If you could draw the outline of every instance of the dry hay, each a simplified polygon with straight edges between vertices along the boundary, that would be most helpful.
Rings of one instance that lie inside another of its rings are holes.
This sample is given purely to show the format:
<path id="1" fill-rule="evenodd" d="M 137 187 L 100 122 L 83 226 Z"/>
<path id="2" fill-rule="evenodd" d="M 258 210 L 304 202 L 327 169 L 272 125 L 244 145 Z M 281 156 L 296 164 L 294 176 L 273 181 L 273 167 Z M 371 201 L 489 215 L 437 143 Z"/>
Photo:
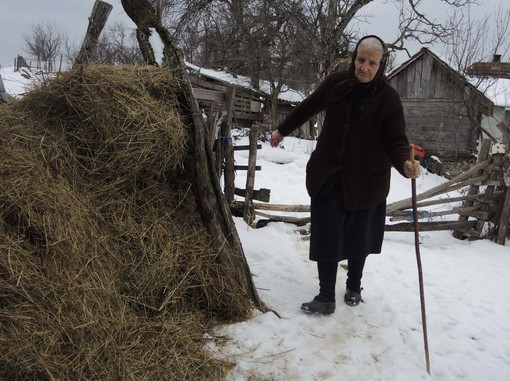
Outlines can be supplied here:
<path id="1" fill-rule="evenodd" d="M 128 67 L 92 66 L 67 72 L 33 90 L 20 101 L 0 107 L 0 375 L 1 379 L 18 380 L 90 379 L 99 380 L 121 380 L 222 379 L 229 365 L 212 358 L 204 348 L 203 335 L 215 322 L 248 317 L 250 305 L 226 270 L 218 263 L 211 239 L 205 231 L 196 209 L 188 166 L 192 157 L 189 152 L 191 131 L 182 121 L 177 106 L 175 82 L 170 71 L 151 67 Z"/>

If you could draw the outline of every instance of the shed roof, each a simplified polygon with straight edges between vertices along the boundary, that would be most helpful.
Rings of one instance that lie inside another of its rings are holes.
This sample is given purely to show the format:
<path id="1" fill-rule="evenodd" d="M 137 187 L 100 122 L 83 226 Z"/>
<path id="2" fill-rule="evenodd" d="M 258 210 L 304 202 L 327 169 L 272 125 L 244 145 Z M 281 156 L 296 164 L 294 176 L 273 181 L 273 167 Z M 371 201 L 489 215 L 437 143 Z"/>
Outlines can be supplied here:
<path id="1" fill-rule="evenodd" d="M 239 75 L 225 71 L 204 68 L 186 62 L 188 69 L 195 73 L 205 77 L 219 81 L 225 84 L 231 85 L 242 88 L 258 95 L 266 97 L 270 95 L 270 82 L 265 80 L 260 81 L 260 89 L 255 89 L 251 84 L 250 78 L 245 76 Z M 280 101 L 291 103 L 299 103 L 305 98 L 304 94 L 296 90 L 287 88 L 287 90 L 280 92 L 279 97 Z"/>
<path id="2" fill-rule="evenodd" d="M 460 73 L 449 65 L 438 56 L 426 47 L 423 47 L 415 54 L 408 60 L 403 63 L 398 67 L 391 71 L 388 75 L 389 80 L 396 76 L 415 62 L 421 57 L 426 54 L 430 55 L 440 65 L 455 78 L 459 80 L 463 84 L 471 90 L 479 101 L 487 110 L 489 115 L 492 115 L 494 104 L 486 95 L 475 86 L 471 83 Z"/>

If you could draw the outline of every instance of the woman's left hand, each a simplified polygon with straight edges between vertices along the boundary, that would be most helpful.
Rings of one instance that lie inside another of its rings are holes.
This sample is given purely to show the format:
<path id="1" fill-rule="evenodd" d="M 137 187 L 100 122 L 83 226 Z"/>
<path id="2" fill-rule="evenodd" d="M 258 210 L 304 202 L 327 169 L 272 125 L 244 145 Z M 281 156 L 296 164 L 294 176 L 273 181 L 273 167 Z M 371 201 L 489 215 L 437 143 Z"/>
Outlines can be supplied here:
<path id="1" fill-rule="evenodd" d="M 409 160 L 404 163 L 404 172 L 407 177 L 415 179 L 419 177 L 421 173 L 421 166 L 419 162 L 420 161 L 416 161 L 412 162 Z"/>

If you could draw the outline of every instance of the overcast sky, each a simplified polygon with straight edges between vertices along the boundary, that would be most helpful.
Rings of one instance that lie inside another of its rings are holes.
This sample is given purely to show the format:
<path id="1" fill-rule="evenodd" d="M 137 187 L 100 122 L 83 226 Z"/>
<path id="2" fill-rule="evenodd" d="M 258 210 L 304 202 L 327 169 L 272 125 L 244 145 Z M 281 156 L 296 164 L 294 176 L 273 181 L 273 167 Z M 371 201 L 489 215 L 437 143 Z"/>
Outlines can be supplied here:
<path id="1" fill-rule="evenodd" d="M 2 25 L 0 35 L 0 67 L 12 66 L 14 59 L 18 54 L 27 56 L 23 49 L 23 34 L 29 34 L 30 30 L 33 25 L 49 22 L 54 24 L 63 31 L 67 33 L 71 42 L 80 45 L 87 29 L 88 21 L 95 0 L 0 0 L 0 19 Z M 372 16 L 369 20 L 369 24 L 362 24 L 359 29 L 363 34 L 367 33 L 380 35 L 384 39 L 390 41 L 395 38 L 397 17 L 394 5 L 384 0 L 375 0 L 363 9 L 364 13 Z M 105 0 L 114 6 L 109 18 L 107 25 L 120 20 L 128 27 L 135 26 L 125 14 L 119 0 Z M 507 7 L 509 0 L 479 0 L 480 6 L 472 6 L 472 14 L 479 15 L 489 13 L 500 5 Z M 422 8 L 427 12 L 433 12 L 435 17 L 442 19 L 445 15 L 444 9 L 438 6 L 440 0 L 421 0 L 427 8 Z M 409 47 L 411 55 L 419 50 L 420 46 L 414 44 Z"/>

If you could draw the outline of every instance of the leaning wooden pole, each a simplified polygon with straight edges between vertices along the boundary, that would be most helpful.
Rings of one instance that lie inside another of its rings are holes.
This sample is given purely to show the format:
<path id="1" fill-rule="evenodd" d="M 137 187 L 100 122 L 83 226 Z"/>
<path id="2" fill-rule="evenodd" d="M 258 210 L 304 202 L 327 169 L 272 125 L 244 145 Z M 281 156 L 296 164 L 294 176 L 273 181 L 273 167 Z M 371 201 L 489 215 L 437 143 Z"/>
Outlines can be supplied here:
<path id="1" fill-rule="evenodd" d="M 420 295 L 422 322 L 424 342 L 424 347 L 427 373 L 430 375 L 430 363 L 428 345 L 425 302 L 424 291 L 422 268 L 420 252 L 419 239 L 418 218 L 418 214 L 416 196 L 416 179 L 412 178 L 411 180 L 412 188 L 412 195 L 413 215 L 414 229 L 415 249 L 417 261 L 419 281 Z M 414 162 L 414 145 L 411 145 L 411 151 L 410 158 L 411 162 Z"/>
<path id="2" fill-rule="evenodd" d="M 98 41 L 100 35 L 105 25 L 113 6 L 103 1 L 96 0 L 89 18 L 89 23 L 85 37 L 79 53 L 74 62 L 75 65 L 83 64 L 88 62 Z"/>

